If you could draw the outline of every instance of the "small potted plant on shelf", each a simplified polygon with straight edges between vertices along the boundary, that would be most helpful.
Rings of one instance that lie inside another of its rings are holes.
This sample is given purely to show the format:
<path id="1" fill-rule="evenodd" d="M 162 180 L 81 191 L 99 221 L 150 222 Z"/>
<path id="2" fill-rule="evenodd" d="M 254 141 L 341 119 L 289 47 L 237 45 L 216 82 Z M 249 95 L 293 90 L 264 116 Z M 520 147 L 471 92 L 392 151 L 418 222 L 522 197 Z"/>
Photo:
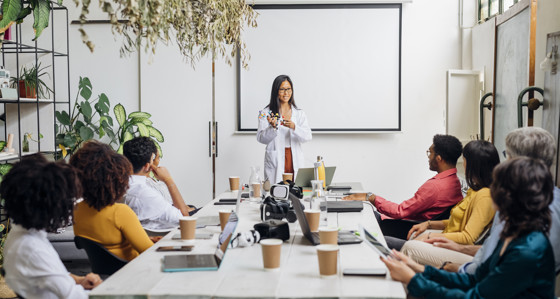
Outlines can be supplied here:
<path id="1" fill-rule="evenodd" d="M 41 79 L 44 75 L 50 77 L 49 73 L 45 71 L 49 66 L 41 67 L 41 63 L 37 64 L 28 69 L 24 65 L 20 71 L 19 78 L 13 77 L 11 79 L 11 87 L 14 88 L 19 84 L 19 94 L 20 98 L 37 98 L 37 95 L 43 99 L 49 98 L 54 91 Z"/>
<path id="2" fill-rule="evenodd" d="M 22 152 L 29 152 L 29 140 L 36 142 L 38 142 L 38 140 L 34 139 L 31 133 L 27 132 L 25 133 L 24 134 L 22 144 Z M 39 139 L 43 138 L 43 134 L 39 134 Z"/>

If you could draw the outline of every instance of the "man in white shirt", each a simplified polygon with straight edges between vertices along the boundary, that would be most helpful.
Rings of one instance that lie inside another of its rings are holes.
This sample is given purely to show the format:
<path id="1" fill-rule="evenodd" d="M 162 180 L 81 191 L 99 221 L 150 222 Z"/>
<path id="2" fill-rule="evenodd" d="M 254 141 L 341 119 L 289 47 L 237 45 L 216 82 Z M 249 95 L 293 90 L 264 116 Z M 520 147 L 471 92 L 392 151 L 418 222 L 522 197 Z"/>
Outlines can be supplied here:
<path id="1" fill-rule="evenodd" d="M 129 184 L 129 188 L 124 198 L 125 204 L 131 207 L 138 217 L 144 229 L 155 230 L 172 228 L 178 226 L 180 217 L 189 215 L 189 213 L 195 209 L 186 205 L 168 170 L 164 167 L 158 167 L 154 166 L 154 161 L 158 153 L 157 148 L 152 140 L 148 137 L 138 137 L 124 143 L 123 153 L 129 160 L 133 166 L 133 174 L 130 179 Z M 149 176 L 151 171 L 155 174 L 156 178 L 165 183 L 171 196 L 172 204 L 169 203 L 160 192 L 152 187 L 147 181 L 152 179 Z"/>

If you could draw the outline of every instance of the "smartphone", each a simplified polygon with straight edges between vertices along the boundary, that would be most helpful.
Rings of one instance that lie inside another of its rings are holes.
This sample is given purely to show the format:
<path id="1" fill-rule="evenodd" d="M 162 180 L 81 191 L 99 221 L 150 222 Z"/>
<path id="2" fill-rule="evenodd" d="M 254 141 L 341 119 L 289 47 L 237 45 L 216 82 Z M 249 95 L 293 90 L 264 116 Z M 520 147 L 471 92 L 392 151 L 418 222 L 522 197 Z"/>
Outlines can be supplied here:
<path id="1" fill-rule="evenodd" d="M 214 202 L 214 205 L 236 205 L 236 202 Z"/>
<path id="2" fill-rule="evenodd" d="M 191 251 L 193 247 L 194 246 L 161 246 L 157 248 L 156 251 L 165 251 L 163 252 L 170 251 Z"/>
<path id="3" fill-rule="evenodd" d="M 237 202 L 237 198 L 222 198 L 221 200 L 220 198 L 218 202 L 226 202 L 235 203 Z"/>
<path id="4" fill-rule="evenodd" d="M 385 276 L 387 272 L 385 268 L 345 268 L 347 269 L 343 269 L 343 275 L 350 276 Z"/>

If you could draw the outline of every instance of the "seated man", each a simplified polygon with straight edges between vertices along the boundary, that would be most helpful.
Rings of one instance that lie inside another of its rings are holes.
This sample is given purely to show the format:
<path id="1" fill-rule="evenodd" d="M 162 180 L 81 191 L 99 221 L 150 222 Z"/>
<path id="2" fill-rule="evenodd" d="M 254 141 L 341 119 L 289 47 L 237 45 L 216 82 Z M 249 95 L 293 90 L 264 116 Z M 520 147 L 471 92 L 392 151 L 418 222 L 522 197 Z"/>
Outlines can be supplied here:
<path id="1" fill-rule="evenodd" d="M 123 153 L 129 160 L 133 167 L 133 174 L 130 179 L 129 188 L 124 197 L 124 201 L 137 215 L 142 225 L 146 229 L 165 229 L 179 226 L 179 218 L 183 216 L 188 216 L 190 212 L 196 210 L 186 205 L 169 172 L 165 167 L 154 167 L 153 163 L 158 153 L 157 148 L 152 140 L 148 137 L 138 137 L 124 143 Z M 164 198 L 163 194 L 148 183 L 150 170 L 154 173 L 158 179 L 165 183 L 171 196 L 172 205 Z"/>
<path id="2" fill-rule="evenodd" d="M 536 127 L 526 127 L 515 129 L 506 136 L 506 151 L 508 160 L 520 156 L 526 156 L 543 160 L 547 166 L 551 167 L 556 155 L 556 149 L 554 137 L 544 129 Z M 485 240 L 482 246 L 474 245 L 461 245 L 444 238 L 436 238 L 424 241 L 430 243 L 435 246 L 457 251 L 468 255 L 475 256 L 472 262 L 461 265 L 446 262 L 443 269 L 453 272 L 459 271 L 473 274 L 482 263 L 487 260 L 497 245 L 504 226 L 504 222 L 500 220 L 498 211 L 495 216 L 489 237 Z M 555 268 L 556 272 L 560 271 L 560 189 L 554 186 L 553 200 L 549 207 L 551 211 L 551 223 L 548 235 L 555 257 Z"/>
<path id="3" fill-rule="evenodd" d="M 458 203 L 462 198 L 461 185 L 457 175 L 456 163 L 462 152 L 462 146 L 460 141 L 456 137 L 449 135 L 435 135 L 433 138 L 433 143 L 427 152 L 429 160 L 429 169 L 438 173 L 422 185 L 417 191 L 413 197 L 399 204 L 387 200 L 382 197 L 372 193 L 361 193 L 353 194 L 342 199 L 345 200 L 367 200 L 375 206 L 380 214 L 376 214 L 384 235 L 394 236 L 400 238 L 406 238 L 406 235 L 414 223 L 407 225 L 395 233 L 390 230 L 389 224 L 385 225 L 383 220 L 390 218 L 395 219 L 405 219 L 419 221 L 430 220 L 444 212 L 450 207 Z"/>

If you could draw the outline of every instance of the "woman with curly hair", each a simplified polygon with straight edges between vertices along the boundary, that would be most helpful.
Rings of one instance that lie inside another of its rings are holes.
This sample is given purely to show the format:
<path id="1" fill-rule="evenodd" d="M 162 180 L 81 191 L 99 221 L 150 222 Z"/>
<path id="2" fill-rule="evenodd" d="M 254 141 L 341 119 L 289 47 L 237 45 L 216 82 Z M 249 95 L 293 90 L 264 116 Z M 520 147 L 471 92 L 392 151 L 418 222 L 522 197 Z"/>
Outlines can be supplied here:
<path id="1" fill-rule="evenodd" d="M 142 227 L 138 218 L 131 208 L 124 204 L 116 202 L 124 196 L 128 187 L 129 177 L 132 172 L 132 167 L 127 158 L 117 153 L 107 145 L 96 141 L 88 141 L 70 158 L 70 164 L 78 170 L 78 175 L 84 190 L 83 195 L 83 201 L 76 205 L 74 213 L 74 234 L 89 239 L 101 244 L 111 252 L 120 258 L 130 261 L 154 244 Z"/>
<path id="2" fill-rule="evenodd" d="M 21 296 L 25 298 L 87 298 L 88 296 L 84 289 L 91 289 L 100 284 L 101 280 L 98 275 L 91 273 L 84 276 L 69 274 L 52 245 L 47 238 L 47 233 L 69 224 L 73 209 L 75 200 L 81 196 L 81 189 L 76 173 L 73 168 L 62 162 L 53 163 L 48 161 L 41 155 L 34 155 L 24 158 L 11 169 L 5 176 L 0 187 L 0 195 L 5 201 L 5 209 L 13 224 L 12 228 L 7 238 L 4 250 L 4 268 L 6 272 L 5 278 L 8 286 Z"/>
<path id="3" fill-rule="evenodd" d="M 410 295 L 417 297 L 432 298 L 554 298 L 555 267 L 553 251 L 546 234 L 549 230 L 551 221 L 550 204 L 553 198 L 553 180 L 548 167 L 540 160 L 524 157 L 518 157 L 498 165 L 494 171 L 494 179 L 490 190 L 495 207 L 500 213 L 500 219 L 505 223 L 497 247 L 488 259 L 478 267 L 475 274 L 461 273 L 452 273 L 429 266 L 422 266 L 414 262 L 404 254 L 394 251 L 395 258 L 382 259 L 389 269 L 393 279 L 406 283 Z"/>

